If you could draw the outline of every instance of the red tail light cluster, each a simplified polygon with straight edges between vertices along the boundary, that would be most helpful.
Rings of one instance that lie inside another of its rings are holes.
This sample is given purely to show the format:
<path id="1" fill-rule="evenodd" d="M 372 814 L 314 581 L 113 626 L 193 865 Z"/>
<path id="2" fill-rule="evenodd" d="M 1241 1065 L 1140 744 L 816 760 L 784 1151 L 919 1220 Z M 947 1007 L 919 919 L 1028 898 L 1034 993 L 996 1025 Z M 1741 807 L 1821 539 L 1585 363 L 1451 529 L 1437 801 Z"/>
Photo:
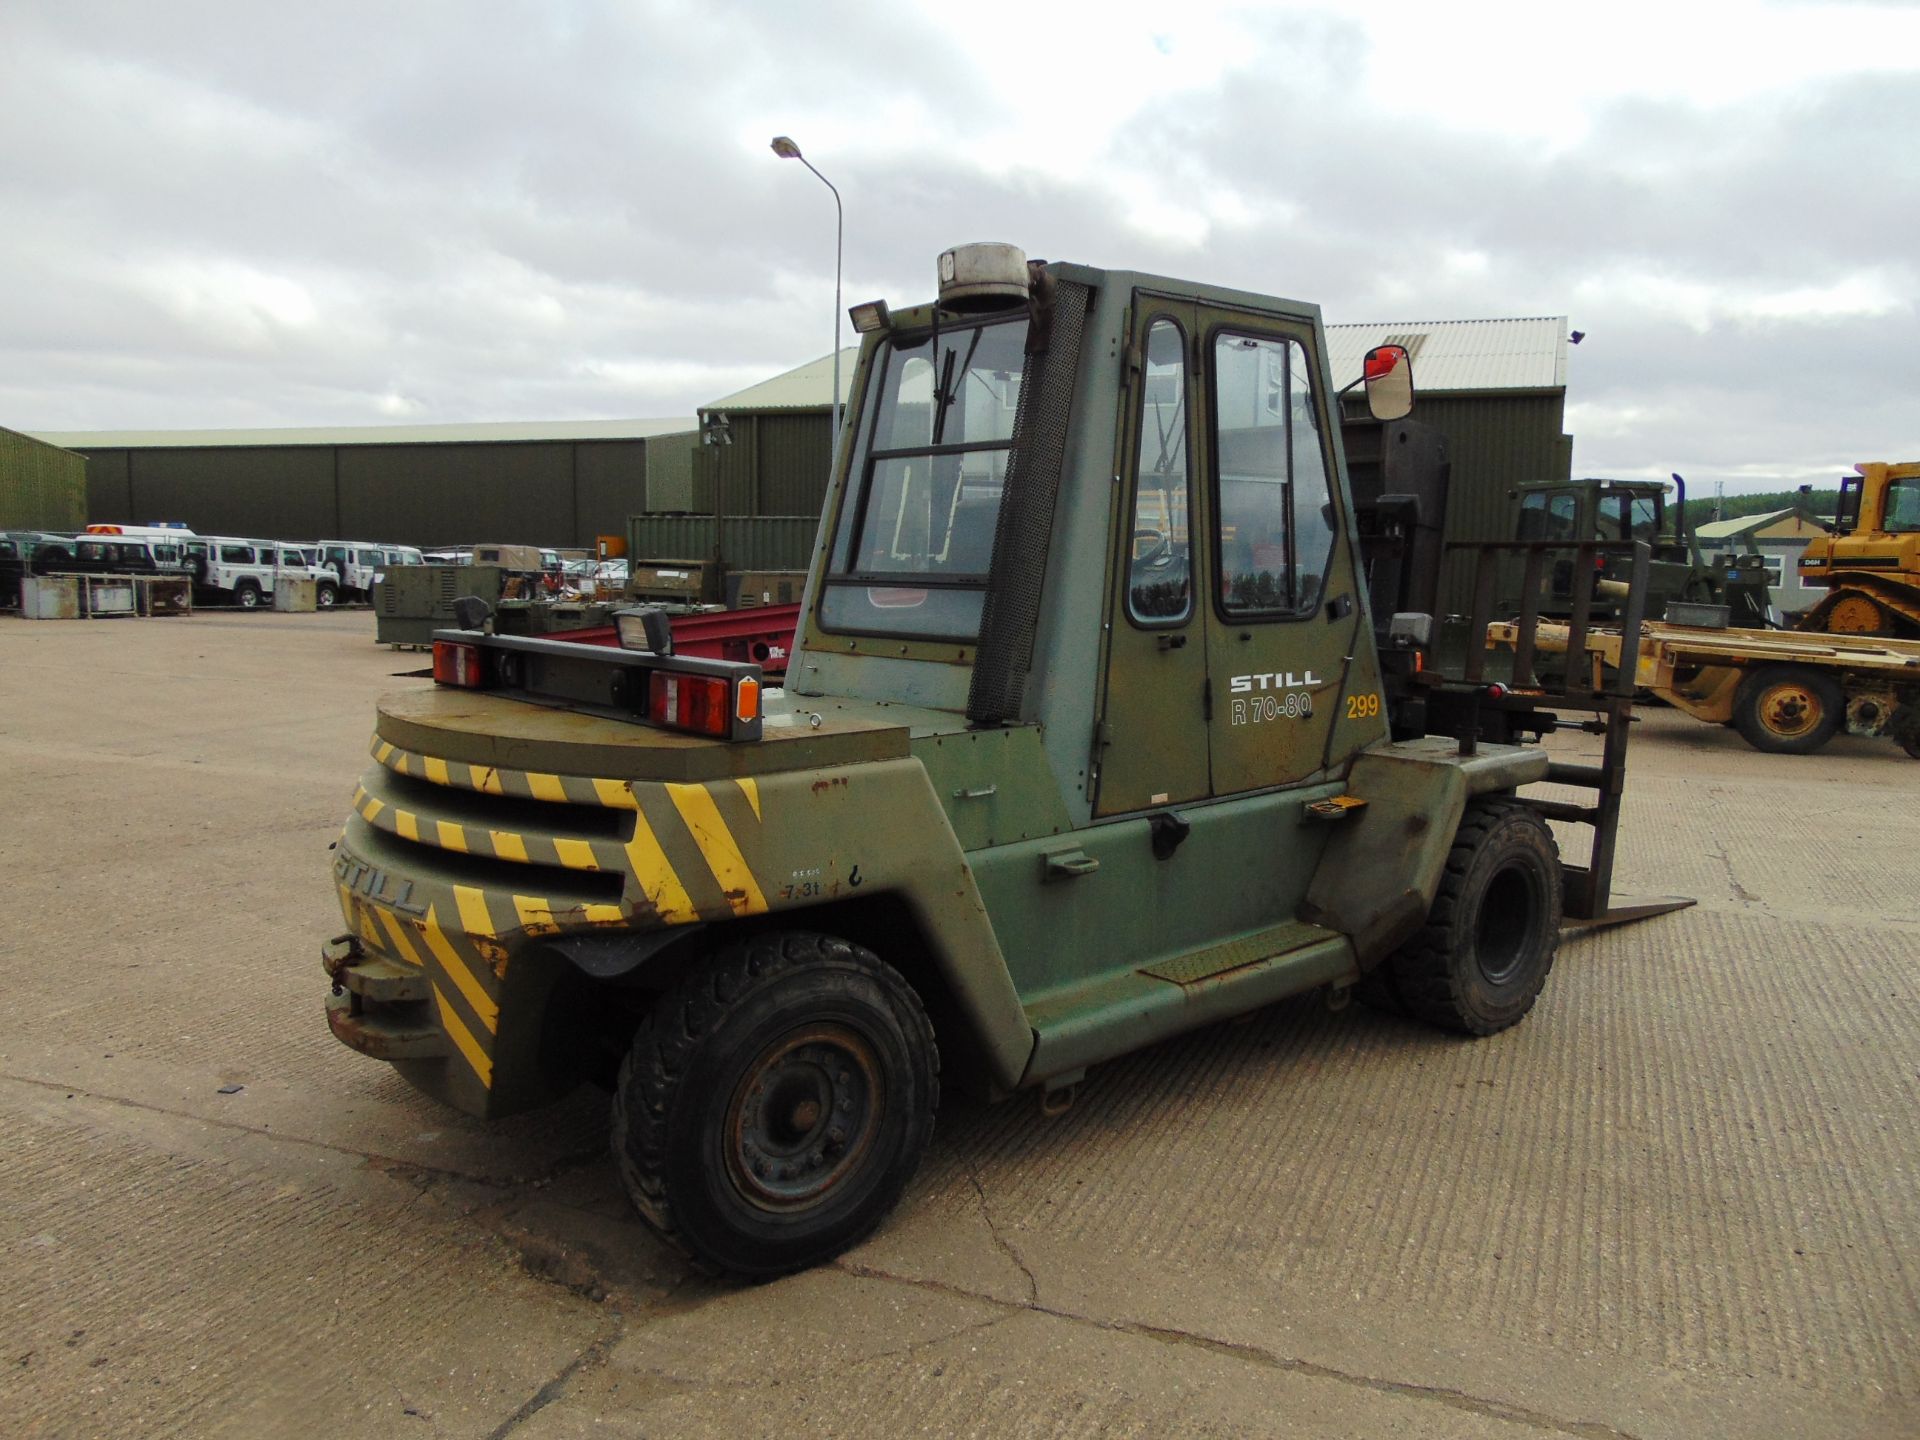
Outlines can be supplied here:
<path id="1" fill-rule="evenodd" d="M 475 689 L 485 686 L 483 654 L 479 646 L 457 642 L 436 640 L 433 647 L 433 676 L 436 684 Z"/>
<path id="2" fill-rule="evenodd" d="M 694 733 L 721 736 L 729 734 L 731 687 L 725 679 L 713 677 L 655 672 L 650 677 L 648 715 L 655 723 Z"/>
<path id="3" fill-rule="evenodd" d="M 725 737 L 732 733 L 733 721 L 750 722 L 759 717 L 760 683 L 749 677 L 734 682 L 718 677 L 655 672 L 650 675 L 647 717 L 654 723 L 693 733 Z"/>

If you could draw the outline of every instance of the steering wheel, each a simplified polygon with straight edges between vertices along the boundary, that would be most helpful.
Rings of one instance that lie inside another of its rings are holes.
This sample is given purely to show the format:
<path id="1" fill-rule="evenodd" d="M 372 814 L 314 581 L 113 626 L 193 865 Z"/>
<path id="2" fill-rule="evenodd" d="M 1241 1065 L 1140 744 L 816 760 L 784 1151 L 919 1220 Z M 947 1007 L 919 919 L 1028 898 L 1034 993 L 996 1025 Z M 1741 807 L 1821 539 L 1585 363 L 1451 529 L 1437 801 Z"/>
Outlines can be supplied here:
<path id="1" fill-rule="evenodd" d="M 1136 570 L 1145 568 L 1165 569 L 1175 560 L 1172 538 L 1169 533 L 1148 527 L 1134 529 L 1133 540 L 1136 550 L 1141 539 L 1150 539 L 1154 542 L 1145 552 L 1135 553 L 1131 564 Z"/>

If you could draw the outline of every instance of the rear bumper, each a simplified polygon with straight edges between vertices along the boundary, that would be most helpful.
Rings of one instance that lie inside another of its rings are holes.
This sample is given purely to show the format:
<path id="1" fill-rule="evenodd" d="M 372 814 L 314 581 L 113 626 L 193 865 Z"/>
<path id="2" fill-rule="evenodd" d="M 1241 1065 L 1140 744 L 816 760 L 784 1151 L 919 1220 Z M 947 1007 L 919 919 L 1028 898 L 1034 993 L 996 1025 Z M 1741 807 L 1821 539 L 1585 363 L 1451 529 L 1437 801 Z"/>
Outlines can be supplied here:
<path id="1" fill-rule="evenodd" d="M 424 973 L 367 953 L 354 936 L 342 935 L 329 942 L 322 952 L 322 966 L 334 984 L 325 1004 L 330 1030 L 344 1045 L 370 1057 L 388 1062 L 443 1059 L 452 1053 L 452 1044 L 432 1014 L 431 987 Z"/>

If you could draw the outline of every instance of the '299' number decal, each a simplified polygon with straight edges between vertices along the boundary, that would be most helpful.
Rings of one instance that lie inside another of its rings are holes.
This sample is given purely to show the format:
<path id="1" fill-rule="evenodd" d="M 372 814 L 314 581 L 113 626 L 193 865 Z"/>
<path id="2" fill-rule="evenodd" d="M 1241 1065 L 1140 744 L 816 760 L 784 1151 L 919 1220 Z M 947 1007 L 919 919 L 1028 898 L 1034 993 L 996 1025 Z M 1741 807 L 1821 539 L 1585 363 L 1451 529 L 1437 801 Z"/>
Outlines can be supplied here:
<path id="1" fill-rule="evenodd" d="M 1381 708 L 1381 696 L 1377 693 L 1348 695 L 1346 705 L 1346 715 L 1349 720 L 1379 716 Z"/>

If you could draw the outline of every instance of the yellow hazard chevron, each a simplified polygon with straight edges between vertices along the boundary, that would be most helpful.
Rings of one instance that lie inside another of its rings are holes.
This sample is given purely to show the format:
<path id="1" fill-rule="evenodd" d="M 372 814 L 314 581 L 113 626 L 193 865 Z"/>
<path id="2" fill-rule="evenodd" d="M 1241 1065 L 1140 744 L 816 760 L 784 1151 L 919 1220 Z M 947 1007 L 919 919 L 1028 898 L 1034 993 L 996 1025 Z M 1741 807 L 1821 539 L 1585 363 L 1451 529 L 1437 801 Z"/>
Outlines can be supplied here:
<path id="1" fill-rule="evenodd" d="M 737 917 L 766 912 L 766 899 L 710 792 L 704 785 L 668 784 L 664 787 Z"/>

